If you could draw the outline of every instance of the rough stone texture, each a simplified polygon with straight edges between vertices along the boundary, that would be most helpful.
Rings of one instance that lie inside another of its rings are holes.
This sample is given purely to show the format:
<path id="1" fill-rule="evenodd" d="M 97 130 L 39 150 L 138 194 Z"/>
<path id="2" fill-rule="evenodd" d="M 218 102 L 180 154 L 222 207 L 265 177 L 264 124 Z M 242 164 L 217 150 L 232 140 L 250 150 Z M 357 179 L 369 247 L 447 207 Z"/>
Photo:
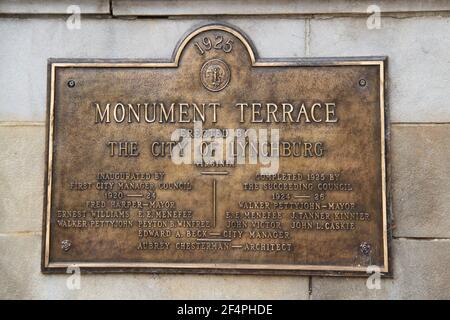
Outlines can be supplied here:
<path id="1" fill-rule="evenodd" d="M 0 215 L 0 233 L 22 232 L 33 231 L 40 231 L 42 226 L 43 190 L 44 169 L 45 131 L 44 125 L 36 126 L 0 126 Z"/>
<path id="2" fill-rule="evenodd" d="M 44 275 L 40 273 L 40 251 L 41 239 L 40 234 L 27 234 L 10 236 L 0 235 L 0 274 L 0 299 L 7 299 L 19 298 L 24 299 L 282 299 L 308 299 L 308 277 L 286 277 L 268 276 L 263 278 L 255 276 L 188 275 L 148 275 L 144 274 L 82 275 L 80 286 L 80 290 L 69 290 L 66 283 L 71 281 L 71 274 L 65 275 Z"/>
<path id="3" fill-rule="evenodd" d="M 38 1 L 34 0 L 2 0 L 0 3 L 0 14 L 66 14 L 69 6 L 74 5 L 80 6 L 81 12 L 83 14 L 110 14 L 109 0 L 79 0 L 75 1 L 71 0 L 42 0 Z"/>
<path id="4" fill-rule="evenodd" d="M 450 17 L 418 17 L 401 19 L 381 16 L 381 29 L 367 29 L 365 18 L 348 18 L 314 19 L 310 21 L 310 31 L 309 56 L 354 56 L 385 55 L 389 57 L 388 70 L 388 100 L 391 112 L 391 121 L 398 122 L 450 122 L 450 116 L 450 62 L 449 58 L 450 40 L 448 33 L 450 29 Z"/>
<path id="5" fill-rule="evenodd" d="M 184 34 L 195 27 L 210 22 L 209 20 L 141 20 L 99 19 L 85 18 L 81 20 L 81 30 L 67 30 L 65 18 L 35 19 L 0 19 L 0 48 L 7 48 L 0 51 L 0 86 L 2 90 L 0 97 L 0 121 L 44 121 L 45 115 L 47 76 L 47 58 L 92 58 L 169 59 L 178 42 Z M 304 20 L 285 19 L 256 19 L 251 21 L 243 19 L 229 19 L 224 21 L 236 26 L 244 31 L 253 41 L 261 57 L 294 57 L 304 54 Z"/>
<path id="6" fill-rule="evenodd" d="M 206 1 L 198 0 L 191 0 L 175 1 L 171 0 L 159 1 L 152 1 L 150 6 L 146 0 L 113 0 L 113 13 L 116 15 L 142 15 L 157 16 L 180 15 L 206 15 L 227 14 L 238 15 L 283 14 L 333 14 L 354 13 L 365 14 L 369 6 L 375 4 L 379 6 L 383 12 L 412 12 L 435 11 L 450 11 L 450 4 L 445 0 L 418 1 L 400 0 L 393 1 L 391 0 L 362 0 L 358 1 L 344 0 L 323 1 L 311 0 L 262 0 L 232 1 L 210 0 Z"/>
<path id="7" fill-rule="evenodd" d="M 450 238 L 450 167 L 449 163 L 450 155 L 450 124 L 442 125 L 423 124 L 425 125 L 395 125 L 392 130 L 392 170 L 393 192 L 393 209 L 395 221 L 394 235 L 398 237 L 441 237 Z"/>
<path id="8" fill-rule="evenodd" d="M 393 249 L 394 279 L 382 279 L 380 290 L 368 290 L 366 286 L 366 278 L 345 279 L 335 278 L 313 277 L 312 282 L 312 299 L 450 299 L 450 274 L 447 269 L 450 264 L 450 240 L 406 240 L 402 239 L 393 241 Z"/>

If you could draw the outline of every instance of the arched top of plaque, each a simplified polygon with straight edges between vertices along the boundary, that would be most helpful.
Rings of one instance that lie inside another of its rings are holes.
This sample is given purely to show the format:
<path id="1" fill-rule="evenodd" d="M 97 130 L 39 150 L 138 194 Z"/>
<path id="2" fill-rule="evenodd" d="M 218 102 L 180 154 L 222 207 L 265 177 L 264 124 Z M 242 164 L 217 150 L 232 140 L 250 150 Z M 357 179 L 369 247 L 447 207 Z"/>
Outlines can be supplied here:
<path id="1" fill-rule="evenodd" d="M 245 34 L 240 30 L 238 28 L 223 24 L 214 23 L 198 27 L 193 30 L 188 32 L 177 45 L 172 56 L 172 61 L 178 66 L 181 57 L 188 44 L 199 35 L 208 33 L 210 31 L 222 31 L 228 33 L 238 39 L 247 50 L 252 65 L 257 64 L 257 53 L 251 42 Z M 212 48 L 219 48 L 225 52 L 232 49 L 231 43 L 224 39 L 216 39 L 202 38 L 205 39 L 209 39 L 204 42 L 199 43 L 196 47 L 199 51 L 199 53 L 210 50 Z"/>
<path id="2" fill-rule="evenodd" d="M 184 55 L 191 49 L 190 45 L 193 41 L 193 45 L 200 54 L 204 52 L 210 51 L 209 46 L 215 49 L 221 48 L 224 53 L 230 53 L 230 44 L 227 40 L 233 39 L 233 45 L 239 46 L 240 53 L 246 52 L 249 63 L 252 67 L 283 67 L 306 66 L 375 65 L 380 66 L 380 74 L 384 74 L 384 64 L 387 58 L 383 56 L 357 57 L 321 57 L 277 58 L 260 58 L 255 47 L 245 33 L 234 26 L 222 23 L 213 23 L 199 26 L 185 34 L 177 44 L 170 59 L 160 59 L 156 60 L 150 59 L 69 59 L 49 58 L 48 63 L 52 75 L 56 67 L 94 67 L 101 68 L 118 67 L 122 68 L 133 67 L 156 68 L 175 68 L 179 67 Z M 198 39 L 206 39 L 200 35 L 207 35 L 216 31 L 230 35 L 229 39 L 217 39 L 209 38 L 210 42 L 205 42 L 195 41 Z"/>
<path id="3" fill-rule="evenodd" d="M 173 52 L 170 62 L 146 63 L 141 63 L 142 66 L 157 67 L 178 67 L 181 62 L 186 51 L 189 51 L 191 42 L 198 43 L 196 47 L 199 51 L 197 53 L 207 52 L 209 46 L 222 46 L 226 54 L 229 47 L 226 39 L 218 39 L 219 43 L 214 42 L 215 39 L 210 38 L 211 42 L 207 42 L 195 41 L 198 39 L 205 39 L 201 35 L 207 35 L 216 31 L 229 34 L 232 39 L 240 41 L 241 52 L 246 51 L 251 67 L 283 67 L 306 66 L 315 66 L 370 65 L 380 66 L 380 72 L 384 74 L 384 64 L 386 60 L 386 56 L 379 56 L 361 57 L 357 56 L 351 57 L 309 57 L 287 58 L 260 58 L 256 49 L 247 35 L 237 27 L 222 23 L 212 23 L 198 26 L 192 30 L 187 32 L 178 43 Z"/>

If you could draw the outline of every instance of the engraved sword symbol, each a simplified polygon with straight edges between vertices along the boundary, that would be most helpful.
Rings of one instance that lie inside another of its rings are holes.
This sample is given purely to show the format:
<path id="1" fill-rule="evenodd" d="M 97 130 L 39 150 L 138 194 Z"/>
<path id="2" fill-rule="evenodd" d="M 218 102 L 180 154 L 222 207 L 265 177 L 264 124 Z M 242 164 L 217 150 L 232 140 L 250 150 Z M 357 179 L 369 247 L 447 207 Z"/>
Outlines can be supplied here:
<path id="1" fill-rule="evenodd" d="M 217 183 L 216 179 L 213 179 L 212 190 L 212 195 L 213 215 L 213 228 L 216 228 L 217 216 L 217 211 L 216 207 L 217 199 Z M 229 239 L 196 239 L 202 241 L 202 240 L 211 241 L 219 241 L 230 242 L 233 240 Z M 219 236 L 222 234 L 219 232 L 210 232 L 211 237 L 212 236 Z M 230 247 L 234 248 L 239 249 L 243 247 L 242 245 L 233 245 Z M 224 171 L 226 172 L 213 172 L 219 175 L 228 174 L 228 172 Z"/>
<path id="2" fill-rule="evenodd" d="M 213 226 L 215 229 L 216 225 L 216 179 L 213 179 Z"/>
<path id="3" fill-rule="evenodd" d="M 212 191 L 213 217 L 213 226 L 215 229 L 217 220 L 216 215 L 216 211 L 217 187 L 217 183 L 216 179 L 213 179 L 212 187 Z M 227 171 L 204 171 L 200 173 L 203 175 L 227 175 L 230 173 Z"/>

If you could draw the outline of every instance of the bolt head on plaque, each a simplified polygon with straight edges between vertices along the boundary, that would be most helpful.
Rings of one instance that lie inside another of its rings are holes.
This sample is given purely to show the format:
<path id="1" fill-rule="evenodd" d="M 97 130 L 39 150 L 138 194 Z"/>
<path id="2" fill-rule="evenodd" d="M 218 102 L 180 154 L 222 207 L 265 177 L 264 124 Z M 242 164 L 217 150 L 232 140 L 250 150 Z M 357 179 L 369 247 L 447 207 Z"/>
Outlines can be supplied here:
<path id="1" fill-rule="evenodd" d="M 67 86 L 70 88 L 76 87 L 75 86 L 75 81 L 74 80 L 70 80 L 67 82 Z"/>
<path id="2" fill-rule="evenodd" d="M 220 91 L 224 89 L 228 84 L 230 80 L 230 69 L 226 63 L 222 60 L 218 59 L 211 59 L 203 64 L 200 74 L 202 85 L 208 90 L 214 92 Z"/>
<path id="3" fill-rule="evenodd" d="M 359 80 L 359 84 L 361 87 L 365 87 L 367 85 L 367 81 L 365 79 L 361 79 Z"/>

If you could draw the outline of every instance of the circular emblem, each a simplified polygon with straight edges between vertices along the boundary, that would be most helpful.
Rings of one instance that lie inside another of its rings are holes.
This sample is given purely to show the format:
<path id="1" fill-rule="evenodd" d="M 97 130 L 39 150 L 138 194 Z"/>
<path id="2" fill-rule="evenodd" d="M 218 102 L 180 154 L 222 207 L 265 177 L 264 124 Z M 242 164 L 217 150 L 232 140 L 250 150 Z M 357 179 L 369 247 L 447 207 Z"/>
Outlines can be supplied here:
<path id="1" fill-rule="evenodd" d="M 220 91 L 226 87 L 230 80 L 230 70 L 227 64 L 223 61 L 219 59 L 213 59 L 204 63 L 201 69 L 200 75 L 202 83 L 206 89 L 215 92 Z"/>

